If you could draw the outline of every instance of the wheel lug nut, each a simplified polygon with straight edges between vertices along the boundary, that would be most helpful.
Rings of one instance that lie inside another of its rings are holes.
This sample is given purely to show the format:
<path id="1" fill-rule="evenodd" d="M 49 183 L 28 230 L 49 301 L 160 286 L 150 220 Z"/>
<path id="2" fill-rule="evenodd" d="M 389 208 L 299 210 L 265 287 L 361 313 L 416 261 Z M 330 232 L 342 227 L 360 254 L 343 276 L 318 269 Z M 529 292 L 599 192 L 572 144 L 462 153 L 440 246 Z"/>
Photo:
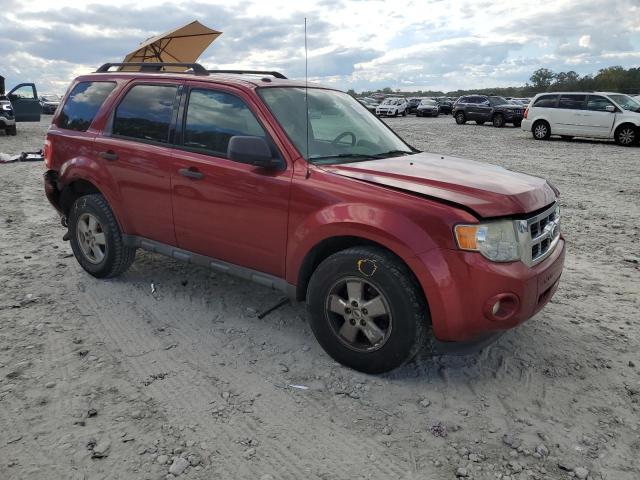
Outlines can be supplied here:
<path id="1" fill-rule="evenodd" d="M 364 320 L 360 320 L 360 324 L 361 326 L 365 326 L 366 325 L 366 321 Z"/>
<path id="2" fill-rule="evenodd" d="M 355 319 L 351 319 L 349 320 L 351 325 L 356 325 L 356 321 Z"/>
<path id="3" fill-rule="evenodd" d="M 354 301 L 351 302 L 351 305 L 354 307 L 358 307 L 358 302 L 354 300 Z"/>
<path id="4" fill-rule="evenodd" d="M 351 309 L 349 308 L 345 308 L 345 312 L 346 314 L 350 314 L 351 313 Z"/>
<path id="5" fill-rule="evenodd" d="M 367 309 L 364 309 L 364 307 L 361 311 L 363 315 L 367 315 L 368 313 Z"/>

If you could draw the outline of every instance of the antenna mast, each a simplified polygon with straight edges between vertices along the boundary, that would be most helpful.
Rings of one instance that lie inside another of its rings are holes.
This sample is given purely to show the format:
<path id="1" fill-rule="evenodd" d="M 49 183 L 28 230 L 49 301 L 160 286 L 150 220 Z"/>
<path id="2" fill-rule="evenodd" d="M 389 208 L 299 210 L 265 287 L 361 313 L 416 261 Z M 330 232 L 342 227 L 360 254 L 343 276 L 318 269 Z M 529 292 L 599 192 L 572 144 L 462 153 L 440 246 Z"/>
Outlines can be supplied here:
<path id="1" fill-rule="evenodd" d="M 309 151 L 309 115 L 308 92 L 308 60 L 307 37 L 307 19 L 305 16 L 304 21 L 304 36 L 305 58 L 305 105 L 306 127 L 306 163 L 307 167 L 306 174 L 306 178 L 309 178 L 310 174 L 309 161 L 310 156 Z"/>

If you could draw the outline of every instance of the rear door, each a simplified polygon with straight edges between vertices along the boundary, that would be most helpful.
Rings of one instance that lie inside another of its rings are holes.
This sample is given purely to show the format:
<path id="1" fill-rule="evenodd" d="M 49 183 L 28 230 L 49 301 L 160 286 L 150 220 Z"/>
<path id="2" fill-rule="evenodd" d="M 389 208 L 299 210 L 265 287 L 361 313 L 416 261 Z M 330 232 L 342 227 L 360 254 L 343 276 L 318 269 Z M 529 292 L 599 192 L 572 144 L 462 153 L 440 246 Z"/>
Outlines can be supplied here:
<path id="1" fill-rule="evenodd" d="M 292 173 L 283 159 L 280 170 L 267 170 L 227 159 L 227 148 L 230 138 L 235 135 L 262 136 L 270 143 L 273 156 L 282 158 L 268 131 L 268 124 L 249 96 L 232 88 L 194 82 L 184 99 L 176 149 L 172 169 L 172 189 L 176 236 L 180 248 L 280 277 L 284 277 L 289 195 Z"/>
<path id="2" fill-rule="evenodd" d="M 13 88 L 8 94 L 7 96 L 12 104 L 15 116 L 17 122 L 40 122 L 41 106 L 38 97 L 36 87 L 34 83 L 22 83 Z"/>
<path id="3" fill-rule="evenodd" d="M 604 138 L 609 138 L 614 125 L 618 108 L 607 98 L 600 95 L 589 95 L 587 100 L 586 109 L 583 113 L 582 122 L 585 133 L 584 134 L 588 136 Z M 614 111 L 608 111 L 608 109 Z"/>
<path id="4" fill-rule="evenodd" d="M 135 81 L 128 85 L 116 106 L 102 136 L 95 137 L 95 150 L 98 162 L 102 163 L 116 184 L 122 207 L 126 233 L 154 240 L 169 245 L 176 245 L 171 199 L 170 178 L 173 151 L 171 144 L 182 85 L 182 81 L 166 79 L 149 82 L 143 80 Z"/>
<path id="5" fill-rule="evenodd" d="M 556 125 L 555 130 L 552 126 L 552 133 L 580 136 L 584 135 L 588 135 L 584 126 L 587 94 L 561 94 L 558 103 L 557 110 L 554 111 L 554 120 Z"/>

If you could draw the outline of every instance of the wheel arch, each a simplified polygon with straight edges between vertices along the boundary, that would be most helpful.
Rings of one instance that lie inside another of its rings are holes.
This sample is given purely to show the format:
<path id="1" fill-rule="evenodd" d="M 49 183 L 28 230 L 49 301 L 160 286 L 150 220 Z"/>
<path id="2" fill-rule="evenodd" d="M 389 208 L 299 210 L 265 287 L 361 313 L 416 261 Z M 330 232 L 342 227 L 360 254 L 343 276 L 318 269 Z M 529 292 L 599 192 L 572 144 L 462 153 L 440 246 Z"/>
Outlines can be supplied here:
<path id="1" fill-rule="evenodd" d="M 323 261 L 330 256 L 340 251 L 359 246 L 367 246 L 382 249 L 395 257 L 406 266 L 413 277 L 413 279 L 419 286 L 421 284 L 411 264 L 412 262 L 395 252 L 391 247 L 380 242 L 363 236 L 353 235 L 330 236 L 318 242 L 307 252 L 302 261 L 297 273 L 297 282 L 295 290 L 297 301 L 304 301 L 306 298 L 307 288 L 310 280 L 314 272 Z M 420 288 L 425 300 L 428 306 L 428 300 L 422 288 Z"/>

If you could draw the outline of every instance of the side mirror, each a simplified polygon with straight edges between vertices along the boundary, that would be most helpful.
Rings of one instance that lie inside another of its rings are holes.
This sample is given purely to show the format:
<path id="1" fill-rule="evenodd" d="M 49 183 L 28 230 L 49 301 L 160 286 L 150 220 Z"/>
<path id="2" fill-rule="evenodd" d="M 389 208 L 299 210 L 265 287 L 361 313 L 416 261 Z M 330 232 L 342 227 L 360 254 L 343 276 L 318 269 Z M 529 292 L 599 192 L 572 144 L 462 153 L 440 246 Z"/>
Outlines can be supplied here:
<path id="1" fill-rule="evenodd" d="M 266 141 L 263 137 L 251 136 L 233 136 L 229 141 L 227 152 L 227 158 L 238 162 L 248 164 L 267 169 L 277 168 L 280 162 L 272 156 L 271 151 Z"/>
<path id="2" fill-rule="evenodd" d="M 607 112 L 614 113 L 616 111 L 616 107 L 612 105 L 606 105 L 605 109 Z"/>

